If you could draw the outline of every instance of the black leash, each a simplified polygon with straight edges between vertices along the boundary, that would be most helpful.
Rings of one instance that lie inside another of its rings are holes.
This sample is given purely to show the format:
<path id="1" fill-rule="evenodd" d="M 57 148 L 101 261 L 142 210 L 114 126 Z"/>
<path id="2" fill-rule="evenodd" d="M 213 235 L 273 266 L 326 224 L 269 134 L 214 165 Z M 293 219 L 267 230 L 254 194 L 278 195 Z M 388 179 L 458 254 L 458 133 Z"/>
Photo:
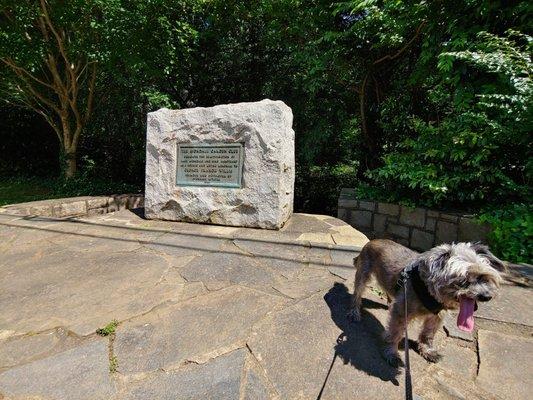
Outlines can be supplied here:
<path id="1" fill-rule="evenodd" d="M 404 270 L 402 273 L 402 277 L 404 292 L 404 301 L 405 323 L 404 345 L 405 359 L 405 400 L 413 400 L 412 387 L 411 373 L 410 368 L 409 351 L 408 330 L 408 322 L 407 318 L 408 314 L 407 297 L 407 281 L 409 277 L 408 273 Z"/>

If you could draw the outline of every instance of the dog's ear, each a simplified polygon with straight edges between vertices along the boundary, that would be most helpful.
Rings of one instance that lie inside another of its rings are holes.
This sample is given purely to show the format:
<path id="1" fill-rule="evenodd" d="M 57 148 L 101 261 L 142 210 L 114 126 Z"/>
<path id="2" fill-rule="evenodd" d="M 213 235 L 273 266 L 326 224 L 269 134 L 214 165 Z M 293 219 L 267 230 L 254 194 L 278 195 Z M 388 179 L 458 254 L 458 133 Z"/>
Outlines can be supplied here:
<path id="1" fill-rule="evenodd" d="M 477 254 L 484 256 L 489 262 L 493 268 L 501 272 L 505 272 L 507 269 L 506 265 L 503 261 L 498 258 L 489 250 L 488 246 L 478 242 L 470 244 L 471 246 Z"/>
<path id="2" fill-rule="evenodd" d="M 432 249 L 425 253 L 427 257 L 423 257 L 423 262 L 428 266 L 430 270 L 435 271 L 435 272 L 444 269 L 450 257 L 451 253 L 451 245 L 441 245 Z"/>
<path id="3" fill-rule="evenodd" d="M 446 264 L 449 259 L 451 254 L 449 249 L 444 249 L 433 259 L 432 264 L 433 262 L 433 267 L 437 269 L 444 269 Z"/>

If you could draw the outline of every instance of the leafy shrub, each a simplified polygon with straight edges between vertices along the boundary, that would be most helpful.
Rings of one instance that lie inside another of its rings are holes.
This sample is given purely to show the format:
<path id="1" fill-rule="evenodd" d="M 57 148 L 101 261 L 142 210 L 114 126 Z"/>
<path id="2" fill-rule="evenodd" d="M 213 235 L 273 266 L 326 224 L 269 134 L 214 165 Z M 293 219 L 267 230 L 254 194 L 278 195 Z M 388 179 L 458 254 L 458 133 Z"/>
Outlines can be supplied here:
<path id="1" fill-rule="evenodd" d="M 530 131 L 533 124 L 533 83 L 530 72 L 533 68 L 530 56 L 533 38 L 515 31 L 508 31 L 504 37 L 481 32 L 467 50 L 444 52 L 440 54 L 438 65 L 441 75 L 428 91 L 429 108 L 437 111 L 435 119 L 427 120 L 415 115 L 409 118 L 413 134 L 404 139 L 383 157 L 384 165 L 367 174 L 379 186 L 387 189 L 399 199 L 412 199 L 417 203 L 430 206 L 447 204 L 473 206 L 510 200 L 521 200 L 529 197 L 532 176 Z"/>
<path id="2" fill-rule="evenodd" d="M 479 219 L 483 222 L 489 223 L 492 227 L 492 231 L 489 237 L 489 242 L 493 251 L 503 259 L 515 262 L 523 262 L 530 263 L 533 259 L 533 206 L 524 204 L 514 204 L 502 209 L 490 210 L 480 215 Z"/>
<path id="3" fill-rule="evenodd" d="M 340 164 L 332 166 L 310 166 L 297 164 L 296 171 L 296 179 L 294 208 L 296 212 L 317 213 L 331 215 L 336 215 L 338 196 L 342 187 L 354 187 L 356 183 L 355 171 L 357 167 L 353 164 Z"/>

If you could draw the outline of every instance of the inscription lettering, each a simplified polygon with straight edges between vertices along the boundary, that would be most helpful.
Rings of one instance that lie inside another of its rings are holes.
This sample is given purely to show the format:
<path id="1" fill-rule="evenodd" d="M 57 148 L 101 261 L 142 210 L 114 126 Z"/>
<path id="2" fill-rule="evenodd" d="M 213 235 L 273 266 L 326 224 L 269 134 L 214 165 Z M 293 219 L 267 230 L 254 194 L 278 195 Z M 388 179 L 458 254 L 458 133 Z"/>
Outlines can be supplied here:
<path id="1" fill-rule="evenodd" d="M 243 146 L 240 142 L 231 144 L 220 144 L 200 145 L 186 144 L 178 145 L 176 184 L 179 186 L 207 186 L 240 188 L 241 186 L 243 151 Z"/>

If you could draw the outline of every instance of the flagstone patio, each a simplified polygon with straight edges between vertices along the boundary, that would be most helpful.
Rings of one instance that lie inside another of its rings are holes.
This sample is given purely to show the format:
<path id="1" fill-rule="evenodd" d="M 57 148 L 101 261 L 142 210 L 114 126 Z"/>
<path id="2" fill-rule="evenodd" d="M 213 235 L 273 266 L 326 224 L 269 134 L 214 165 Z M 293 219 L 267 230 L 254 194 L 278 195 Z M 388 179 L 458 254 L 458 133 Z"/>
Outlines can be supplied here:
<path id="1" fill-rule="evenodd" d="M 127 210 L 91 217 L 59 218 L 12 215 L 7 208 L 0 212 L 0 399 L 255 399 L 403 399 L 403 371 L 388 366 L 380 355 L 381 337 L 388 309 L 379 289 L 373 285 L 366 291 L 364 319 L 360 324 L 351 324 L 344 318 L 354 273 L 352 259 L 366 242 L 366 237 L 340 220 L 328 216 L 296 214 L 281 231 L 275 231 L 144 220 L 141 209 Z M 429 364 L 413 351 L 411 359 L 415 393 L 425 399 L 529 399 L 533 390 L 533 308 L 531 285 L 526 271 L 511 271 L 498 299 L 481 305 L 476 317 L 477 328 L 474 337 L 458 332 L 452 315 L 436 339 L 445 358 L 438 364 Z M 119 325 L 105 337 L 95 332 L 115 320 Z"/>

